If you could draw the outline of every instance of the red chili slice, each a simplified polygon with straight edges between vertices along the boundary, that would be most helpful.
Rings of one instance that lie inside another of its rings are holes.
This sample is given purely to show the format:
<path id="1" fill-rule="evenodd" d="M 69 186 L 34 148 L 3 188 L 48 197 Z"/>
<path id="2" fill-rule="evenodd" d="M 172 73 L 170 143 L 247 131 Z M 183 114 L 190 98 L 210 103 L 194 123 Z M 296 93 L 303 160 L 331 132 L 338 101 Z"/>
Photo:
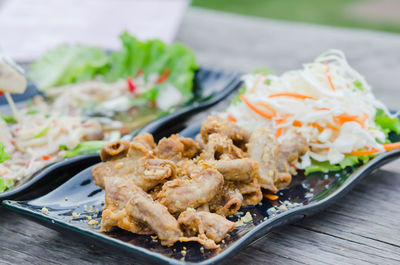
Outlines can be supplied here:
<path id="1" fill-rule="evenodd" d="M 156 82 L 158 83 L 162 83 L 167 79 L 170 74 L 170 70 L 168 69 L 164 69 L 163 73 L 160 75 Z"/>

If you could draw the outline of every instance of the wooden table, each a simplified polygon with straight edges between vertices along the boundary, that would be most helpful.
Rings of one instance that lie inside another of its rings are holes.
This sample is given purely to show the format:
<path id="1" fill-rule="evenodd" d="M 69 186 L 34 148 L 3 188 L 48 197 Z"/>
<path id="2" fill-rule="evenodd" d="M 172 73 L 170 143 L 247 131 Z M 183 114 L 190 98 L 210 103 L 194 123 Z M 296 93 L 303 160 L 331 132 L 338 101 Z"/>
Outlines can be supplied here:
<path id="1" fill-rule="evenodd" d="M 390 107 L 399 109 L 400 87 L 399 83 L 400 65 L 400 35 L 324 27 L 273 21 L 207 11 L 200 9 L 190 9 L 186 14 L 177 39 L 194 49 L 201 65 L 218 68 L 237 70 L 245 72 L 261 66 L 267 66 L 279 73 L 286 70 L 299 68 L 303 62 L 309 62 L 321 52 L 330 48 L 338 48 L 344 50 L 353 66 L 366 76 L 375 89 L 376 95 Z M 229 264 L 358 264 L 389 264 L 400 263 L 400 162 L 393 162 L 362 181 L 355 189 L 333 206 L 321 213 L 295 224 L 288 225 L 270 234 L 236 255 Z M 79 238 L 66 235 L 44 227 L 21 216 L 0 208 L 0 263 L 9 264 L 29 263 L 34 264 L 91 264 L 138 264 L 130 257 L 110 250 L 96 242 L 88 245 L 80 242 Z M 220 110 L 226 103 L 216 107 Z"/>

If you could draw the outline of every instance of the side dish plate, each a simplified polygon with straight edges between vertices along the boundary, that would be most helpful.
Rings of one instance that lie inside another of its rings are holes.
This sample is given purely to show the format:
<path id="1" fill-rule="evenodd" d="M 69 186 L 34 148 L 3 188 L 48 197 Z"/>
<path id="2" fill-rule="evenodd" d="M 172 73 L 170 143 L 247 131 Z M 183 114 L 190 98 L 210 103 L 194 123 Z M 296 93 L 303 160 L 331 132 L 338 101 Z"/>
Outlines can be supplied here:
<path id="1" fill-rule="evenodd" d="M 191 115 L 214 105 L 221 101 L 234 91 L 241 85 L 240 74 L 235 72 L 230 72 L 201 68 L 197 71 L 193 82 L 194 98 L 184 106 L 176 111 L 151 122 L 142 129 L 137 130 L 131 133 L 134 135 L 144 131 L 154 134 L 156 139 L 169 132 L 178 131 L 182 129 L 181 122 Z M 0 194 L 0 200 L 11 199 L 21 199 L 34 198 L 31 192 L 38 193 L 34 191 L 42 185 L 52 182 L 55 176 L 54 173 L 61 169 L 65 171 L 70 164 L 73 169 L 76 163 L 80 163 L 79 160 L 87 167 L 99 161 L 98 155 L 83 155 L 78 157 L 62 161 L 49 166 L 37 173 L 31 178 L 19 186 L 9 191 Z M 13 98 L 22 105 L 27 100 L 41 93 L 31 83 L 24 94 L 20 95 L 14 95 Z M 67 174 L 62 178 L 64 181 L 80 171 L 71 171 Z M 0 100 L 0 110 L 7 107 L 3 96 Z M 57 176 L 59 181 L 62 176 Z"/>
<path id="2" fill-rule="evenodd" d="M 93 183 L 91 173 L 92 167 L 87 168 L 51 192 L 34 200 L 20 201 L 3 201 L 3 205 L 10 209 L 24 214 L 45 225 L 58 230 L 67 230 L 78 234 L 87 239 L 92 238 L 120 248 L 134 254 L 136 258 L 153 263 L 182 264 L 189 262 L 195 264 L 220 264 L 252 242 L 265 235 L 275 228 L 311 215 L 331 205 L 349 191 L 356 183 L 376 169 L 400 156 L 400 150 L 394 150 L 379 155 L 368 163 L 336 172 L 326 173 L 316 172 L 306 178 L 301 172 L 293 178 L 291 185 L 278 193 L 279 197 L 278 201 L 270 201 L 265 199 L 258 205 L 254 207 L 242 207 L 239 214 L 229 218 L 233 221 L 237 221 L 248 212 L 252 215 L 252 220 L 237 227 L 221 245 L 219 250 L 205 250 L 197 243 L 178 243 L 171 247 L 162 247 L 159 242 L 148 236 L 135 235 L 117 228 L 109 233 L 101 233 L 99 224 L 89 225 L 88 218 L 100 223 L 102 207 L 104 200 L 104 191 Z M 196 124 L 181 132 L 182 136 L 193 137 L 199 132 L 199 125 Z"/>

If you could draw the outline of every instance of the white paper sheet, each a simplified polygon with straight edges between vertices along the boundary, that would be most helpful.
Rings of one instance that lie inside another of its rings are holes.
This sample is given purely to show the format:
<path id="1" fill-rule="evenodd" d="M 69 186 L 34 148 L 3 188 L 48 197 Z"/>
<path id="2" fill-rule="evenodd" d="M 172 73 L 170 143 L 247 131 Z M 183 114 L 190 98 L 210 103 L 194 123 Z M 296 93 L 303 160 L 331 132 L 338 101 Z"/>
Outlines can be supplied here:
<path id="1" fill-rule="evenodd" d="M 120 47 L 118 36 L 124 29 L 141 39 L 157 38 L 170 43 L 174 38 L 185 10 L 188 5 L 188 0 L 28 0 L 7 0 L 0 5 L 0 48 L 11 57 L 18 61 L 25 61 L 35 59 L 47 50 L 61 43 L 80 43 L 100 46 L 106 49 L 116 49 Z"/>

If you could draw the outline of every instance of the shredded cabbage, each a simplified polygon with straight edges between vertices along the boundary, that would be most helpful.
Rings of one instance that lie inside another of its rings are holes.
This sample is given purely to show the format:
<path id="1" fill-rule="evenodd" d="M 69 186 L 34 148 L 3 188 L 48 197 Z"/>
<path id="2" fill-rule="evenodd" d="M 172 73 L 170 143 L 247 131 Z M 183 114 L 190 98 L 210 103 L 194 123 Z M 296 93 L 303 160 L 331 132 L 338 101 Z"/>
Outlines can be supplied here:
<path id="1" fill-rule="evenodd" d="M 391 114 L 385 105 L 374 97 L 371 88 L 364 78 L 349 65 L 343 53 L 337 50 L 331 50 L 322 54 L 312 63 L 304 64 L 303 69 L 286 72 L 280 76 L 271 74 L 259 73 L 248 74 L 243 77 L 245 89 L 239 91 L 242 95 L 233 102 L 222 116 L 230 115 L 236 120 L 238 125 L 246 128 L 251 131 L 264 126 L 268 126 L 275 130 L 279 142 L 285 141 L 290 135 L 299 134 L 308 141 L 310 149 L 295 166 L 300 169 L 305 169 L 306 174 L 316 171 L 334 171 L 360 163 L 364 163 L 377 154 L 385 151 L 385 144 L 390 142 L 388 132 L 400 133 L 400 126 L 399 121 L 395 114 Z"/>

